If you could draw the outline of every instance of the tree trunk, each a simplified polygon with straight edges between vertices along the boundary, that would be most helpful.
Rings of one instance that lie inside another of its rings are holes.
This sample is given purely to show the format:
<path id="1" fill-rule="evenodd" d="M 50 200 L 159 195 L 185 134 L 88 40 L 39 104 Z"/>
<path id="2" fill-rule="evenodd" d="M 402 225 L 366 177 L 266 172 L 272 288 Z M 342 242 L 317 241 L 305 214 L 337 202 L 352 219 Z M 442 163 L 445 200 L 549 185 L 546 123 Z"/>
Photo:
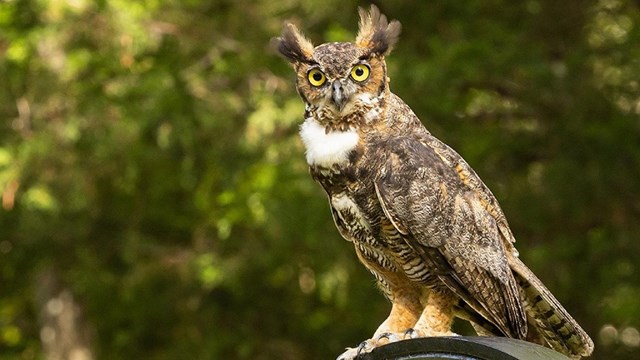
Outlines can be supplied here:
<path id="1" fill-rule="evenodd" d="M 93 360 L 94 356 L 91 347 L 91 331 L 83 316 L 81 307 L 69 289 L 62 284 L 56 271 L 50 266 L 41 271 L 36 280 L 36 303 L 38 307 L 40 323 L 40 336 L 43 350 L 44 358 L 48 360 Z"/>

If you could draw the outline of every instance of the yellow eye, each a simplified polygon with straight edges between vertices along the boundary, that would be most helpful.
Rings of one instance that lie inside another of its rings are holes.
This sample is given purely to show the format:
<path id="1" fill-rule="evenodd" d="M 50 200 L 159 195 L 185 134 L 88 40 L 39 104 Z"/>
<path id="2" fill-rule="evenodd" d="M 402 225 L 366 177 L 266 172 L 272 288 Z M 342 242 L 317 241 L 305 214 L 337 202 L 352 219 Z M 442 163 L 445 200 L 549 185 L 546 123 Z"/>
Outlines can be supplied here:
<path id="1" fill-rule="evenodd" d="M 370 74 L 370 70 L 368 66 L 364 64 L 357 64 L 352 68 L 351 73 L 351 78 L 356 81 L 361 82 L 367 80 Z"/>
<path id="2" fill-rule="evenodd" d="M 312 69 L 307 73 L 309 83 L 314 86 L 318 87 L 324 84 L 326 80 L 325 76 L 320 70 L 316 69 Z"/>

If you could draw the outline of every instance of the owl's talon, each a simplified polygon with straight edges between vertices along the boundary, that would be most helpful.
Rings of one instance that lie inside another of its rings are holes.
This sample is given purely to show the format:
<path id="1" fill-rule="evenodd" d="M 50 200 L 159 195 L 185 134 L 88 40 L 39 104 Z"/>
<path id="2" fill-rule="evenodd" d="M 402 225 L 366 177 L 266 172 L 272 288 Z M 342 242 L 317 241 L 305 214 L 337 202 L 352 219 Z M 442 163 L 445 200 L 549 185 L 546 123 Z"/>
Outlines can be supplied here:
<path id="1" fill-rule="evenodd" d="M 404 335 L 404 339 L 414 339 L 419 337 L 418 333 L 415 329 L 411 328 L 410 328 L 406 330 L 403 335 Z"/>
<path id="2" fill-rule="evenodd" d="M 347 348 L 345 352 L 340 355 L 336 360 L 352 360 L 357 359 L 360 355 L 365 354 L 370 352 L 377 347 L 390 343 L 399 341 L 408 338 L 407 333 L 417 333 L 415 329 L 410 329 L 405 332 L 385 332 L 370 339 L 364 341 L 360 343 L 357 347 L 353 348 Z"/>
<path id="3" fill-rule="evenodd" d="M 354 360 L 359 356 L 371 352 L 375 348 L 384 344 L 397 341 L 402 339 L 396 334 L 388 332 L 380 335 L 374 338 L 366 340 L 360 343 L 357 347 L 353 348 L 347 348 L 345 352 L 340 355 L 336 360 Z"/>
<path id="4" fill-rule="evenodd" d="M 378 336 L 377 340 L 378 344 L 376 345 L 383 345 L 382 340 L 387 340 L 383 343 L 389 343 L 399 341 L 403 339 L 404 338 L 397 333 L 387 332 Z"/>
<path id="5" fill-rule="evenodd" d="M 338 356 L 336 360 L 353 360 L 362 354 L 370 352 L 374 347 L 369 343 L 373 340 L 367 340 L 360 343 L 356 348 L 347 348 L 345 352 Z"/>
<path id="6" fill-rule="evenodd" d="M 451 331 L 442 332 L 434 331 L 429 329 L 421 328 L 423 329 L 410 328 L 405 330 L 403 334 L 405 339 L 413 339 L 427 337 L 455 336 L 461 336 Z"/>
<path id="7" fill-rule="evenodd" d="M 363 341 L 358 345 L 356 355 L 357 356 L 361 355 L 366 349 L 368 344 L 368 341 Z"/>

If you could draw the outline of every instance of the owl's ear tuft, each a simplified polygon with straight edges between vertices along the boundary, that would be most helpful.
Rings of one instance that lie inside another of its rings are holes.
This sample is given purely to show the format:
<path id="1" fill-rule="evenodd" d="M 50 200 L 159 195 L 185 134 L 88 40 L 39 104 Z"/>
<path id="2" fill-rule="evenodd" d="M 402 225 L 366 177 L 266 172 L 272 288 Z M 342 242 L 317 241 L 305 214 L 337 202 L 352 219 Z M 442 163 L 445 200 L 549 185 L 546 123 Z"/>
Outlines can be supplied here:
<path id="1" fill-rule="evenodd" d="M 288 22 L 284 24 L 282 33 L 280 37 L 274 38 L 271 41 L 272 45 L 288 60 L 292 63 L 305 62 L 311 62 L 314 48 L 311 42 L 298 30 L 296 26 Z"/>
<path id="2" fill-rule="evenodd" d="M 389 23 L 385 15 L 381 14 L 380 10 L 373 4 L 368 12 L 364 8 L 359 8 L 360 21 L 359 24 L 359 31 L 356 40 L 356 45 L 361 48 L 368 50 L 371 55 L 388 55 L 397 41 L 401 31 L 401 24 L 396 19 Z"/>

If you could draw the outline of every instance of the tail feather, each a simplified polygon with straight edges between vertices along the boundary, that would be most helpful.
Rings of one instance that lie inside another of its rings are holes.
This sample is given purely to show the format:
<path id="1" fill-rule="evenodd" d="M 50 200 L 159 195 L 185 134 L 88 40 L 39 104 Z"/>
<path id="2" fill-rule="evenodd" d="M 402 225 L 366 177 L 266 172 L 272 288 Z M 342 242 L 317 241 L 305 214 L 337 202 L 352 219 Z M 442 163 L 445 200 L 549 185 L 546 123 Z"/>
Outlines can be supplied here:
<path id="1" fill-rule="evenodd" d="M 543 338 L 550 347 L 571 357 L 577 358 L 589 356 L 592 352 L 594 346 L 592 341 L 586 333 L 562 306 L 559 302 L 535 275 L 516 257 L 510 259 L 510 264 L 519 287 L 524 306 L 529 319 L 540 334 L 530 334 L 533 341 L 536 335 Z"/>

